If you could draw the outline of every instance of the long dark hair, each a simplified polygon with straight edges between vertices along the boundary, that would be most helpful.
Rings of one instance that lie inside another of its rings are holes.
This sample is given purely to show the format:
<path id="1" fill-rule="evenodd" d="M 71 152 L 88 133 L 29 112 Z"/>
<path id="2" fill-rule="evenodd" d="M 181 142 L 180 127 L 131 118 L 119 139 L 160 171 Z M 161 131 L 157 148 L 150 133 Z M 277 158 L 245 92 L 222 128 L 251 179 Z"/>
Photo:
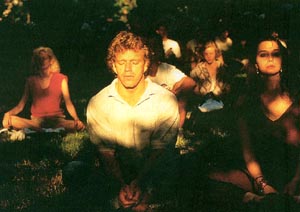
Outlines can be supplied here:
<path id="1" fill-rule="evenodd" d="M 256 96 L 260 94 L 263 90 L 263 80 L 261 74 L 259 74 L 259 70 L 256 69 L 255 65 L 256 63 L 257 49 L 260 43 L 264 41 L 272 41 L 277 43 L 278 45 L 282 60 L 281 69 L 282 67 L 282 72 L 280 72 L 281 79 L 280 82 L 282 90 L 292 96 L 294 96 L 296 92 L 294 84 L 292 79 L 294 78 L 293 74 L 295 74 L 294 69 L 294 65 L 290 64 L 289 57 L 289 53 L 287 48 L 282 44 L 282 40 L 276 37 L 274 37 L 270 34 L 266 34 L 268 35 L 262 36 L 255 41 L 256 42 L 252 41 L 252 42 L 250 50 L 250 63 L 248 67 L 248 70 L 247 85 L 249 88 L 249 92 Z"/>

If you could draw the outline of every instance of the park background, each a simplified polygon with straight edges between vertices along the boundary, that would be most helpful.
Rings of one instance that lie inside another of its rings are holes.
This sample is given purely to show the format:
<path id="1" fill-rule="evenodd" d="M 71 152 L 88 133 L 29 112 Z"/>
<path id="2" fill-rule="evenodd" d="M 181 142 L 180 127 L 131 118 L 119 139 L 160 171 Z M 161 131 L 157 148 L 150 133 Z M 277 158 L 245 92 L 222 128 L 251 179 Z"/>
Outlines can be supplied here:
<path id="1" fill-rule="evenodd" d="M 143 26 L 143 33 L 149 33 L 154 31 L 155 23 L 161 19 L 168 20 L 169 37 L 179 41 L 183 49 L 187 41 L 194 38 L 197 29 L 217 33 L 219 28 L 224 27 L 228 28 L 233 41 L 241 34 L 247 38 L 251 38 L 262 29 L 273 28 L 279 32 L 279 36 L 288 41 L 294 48 L 299 46 L 300 12 L 300 2 L 296 0 L 285 1 L 281 0 L 168 0 L 161 1 L 155 0 L 18 0 L 1 0 L 0 5 L 0 15 L 2 11 L 0 26 L 0 72 L 1 76 L 0 105 L 0 113 L 16 103 L 22 93 L 25 78 L 30 72 L 30 61 L 32 50 L 39 46 L 50 46 L 59 59 L 63 72 L 69 76 L 71 94 L 77 101 L 77 97 L 88 99 L 111 80 L 111 76 L 105 65 L 105 60 L 107 45 L 117 31 L 124 29 L 131 23 L 140 22 Z"/>
<path id="2" fill-rule="evenodd" d="M 71 96 L 80 117 L 85 121 L 85 108 L 88 100 L 111 81 L 113 77 L 105 65 L 105 59 L 107 47 L 110 41 L 119 30 L 127 28 L 130 24 L 138 22 L 144 26 L 142 33 L 152 33 L 156 22 L 162 19 L 168 20 L 169 31 L 170 37 L 180 42 L 183 48 L 187 41 L 193 38 L 198 28 L 205 32 L 213 32 L 223 26 L 228 27 L 233 41 L 241 34 L 246 35 L 249 39 L 263 29 L 276 29 L 279 33 L 280 37 L 287 41 L 294 51 L 299 52 L 300 12 L 300 0 L 294 0 L 199 0 L 33 0 L 0 0 L 0 118 L 4 112 L 16 105 L 22 94 L 26 77 L 30 74 L 30 63 L 32 50 L 39 46 L 48 46 L 53 49 L 60 62 L 62 73 L 68 75 Z M 88 136 L 84 134 L 64 135 L 51 134 L 36 136 L 22 142 L 0 142 L 0 210 L 13 211 L 25 210 L 30 211 L 57 211 L 78 210 L 80 203 L 89 200 L 67 199 L 63 196 L 65 189 L 61 181 L 61 170 L 64 165 L 75 158 L 82 157 L 97 163 L 93 157 L 93 150 L 88 144 Z M 96 206 L 89 211 L 101 211 L 101 207 Z M 29 107 L 21 114 L 29 116 Z"/>

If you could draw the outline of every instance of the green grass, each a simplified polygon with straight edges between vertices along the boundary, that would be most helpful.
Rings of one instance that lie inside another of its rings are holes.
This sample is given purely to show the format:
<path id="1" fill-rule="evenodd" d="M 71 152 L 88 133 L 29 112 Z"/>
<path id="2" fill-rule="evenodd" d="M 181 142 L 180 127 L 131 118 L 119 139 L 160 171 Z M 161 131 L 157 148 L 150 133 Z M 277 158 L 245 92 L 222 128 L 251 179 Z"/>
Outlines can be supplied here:
<path id="1" fill-rule="evenodd" d="M 94 157 L 93 147 L 91 146 L 87 132 L 81 132 L 62 135 L 54 133 L 32 135 L 31 137 L 22 141 L 12 142 L 0 142 L 0 168 L 1 172 L 0 177 L 0 211 L 21 211 L 25 210 L 30 211 L 67 211 L 68 207 L 65 203 L 71 201 L 64 196 L 66 189 L 62 181 L 62 170 L 65 165 L 72 160 L 81 159 L 90 159 Z"/>
<path id="2" fill-rule="evenodd" d="M 83 151 L 89 140 L 89 136 L 87 132 L 85 131 L 83 132 L 78 132 L 70 134 L 68 134 L 62 138 L 62 143 L 61 141 L 60 147 L 62 151 L 63 152 L 68 155 L 72 158 L 74 159 L 81 151 Z"/>
<path id="3" fill-rule="evenodd" d="M 70 161 L 79 160 L 87 162 L 95 167 L 99 167 L 99 161 L 94 146 L 90 143 L 87 131 L 65 134 L 49 133 L 31 134 L 30 137 L 22 141 L 10 141 L 0 142 L 0 211 L 80 211 L 91 211 L 95 212 L 100 211 L 106 211 L 96 198 L 102 198 L 91 194 L 87 189 L 92 189 L 94 185 L 90 185 L 86 190 L 82 190 L 77 194 L 70 195 L 62 180 L 62 170 Z M 172 202 L 172 207 L 175 207 Z"/>

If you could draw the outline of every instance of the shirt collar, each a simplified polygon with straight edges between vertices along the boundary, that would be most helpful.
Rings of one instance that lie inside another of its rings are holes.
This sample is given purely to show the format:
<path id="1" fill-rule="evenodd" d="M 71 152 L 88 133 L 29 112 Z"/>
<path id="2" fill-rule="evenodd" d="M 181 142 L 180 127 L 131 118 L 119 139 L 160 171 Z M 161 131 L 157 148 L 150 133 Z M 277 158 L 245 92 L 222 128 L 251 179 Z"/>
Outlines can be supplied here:
<path id="1" fill-rule="evenodd" d="M 155 95 L 157 93 L 157 89 L 155 89 L 155 85 L 147 76 L 146 78 L 147 86 L 145 91 L 143 95 L 141 97 L 137 105 L 146 100 L 150 98 L 150 96 Z M 118 80 L 119 79 L 115 78 L 110 85 L 108 91 L 108 97 L 113 97 L 119 100 L 120 101 L 124 102 L 124 101 L 121 97 L 117 91 L 116 86 L 116 82 L 117 84 Z"/>

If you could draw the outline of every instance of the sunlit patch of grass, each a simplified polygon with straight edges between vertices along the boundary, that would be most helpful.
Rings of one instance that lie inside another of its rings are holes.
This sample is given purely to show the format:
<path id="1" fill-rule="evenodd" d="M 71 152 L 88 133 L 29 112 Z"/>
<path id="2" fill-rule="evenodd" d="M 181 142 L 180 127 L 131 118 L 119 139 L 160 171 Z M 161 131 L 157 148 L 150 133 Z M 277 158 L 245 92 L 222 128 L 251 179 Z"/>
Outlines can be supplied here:
<path id="1" fill-rule="evenodd" d="M 89 136 L 86 130 L 81 132 L 69 133 L 63 138 L 60 146 L 61 150 L 72 158 L 75 158 L 78 154 L 81 150 L 82 151 L 89 141 Z"/>
<path id="2" fill-rule="evenodd" d="M 54 163 L 57 161 L 49 161 L 48 159 L 44 159 L 33 164 L 30 160 L 24 160 L 16 164 L 16 166 L 19 170 L 19 175 L 14 177 L 13 181 L 23 183 L 27 183 L 35 185 L 40 185 L 34 189 L 37 195 L 45 197 L 50 197 L 50 196 L 62 193 L 65 189 L 62 184 L 62 176 L 60 166 L 57 167 L 56 165 L 60 165 L 62 163 Z"/>
<path id="3" fill-rule="evenodd" d="M 65 191 L 65 187 L 63 186 L 62 179 L 62 172 L 60 171 L 58 171 L 55 175 L 51 176 L 45 176 L 39 180 L 41 181 L 39 182 L 38 182 L 41 186 L 37 188 L 36 187 L 36 192 L 40 194 L 41 196 L 46 197 L 53 197 L 53 196 L 61 194 Z"/>

